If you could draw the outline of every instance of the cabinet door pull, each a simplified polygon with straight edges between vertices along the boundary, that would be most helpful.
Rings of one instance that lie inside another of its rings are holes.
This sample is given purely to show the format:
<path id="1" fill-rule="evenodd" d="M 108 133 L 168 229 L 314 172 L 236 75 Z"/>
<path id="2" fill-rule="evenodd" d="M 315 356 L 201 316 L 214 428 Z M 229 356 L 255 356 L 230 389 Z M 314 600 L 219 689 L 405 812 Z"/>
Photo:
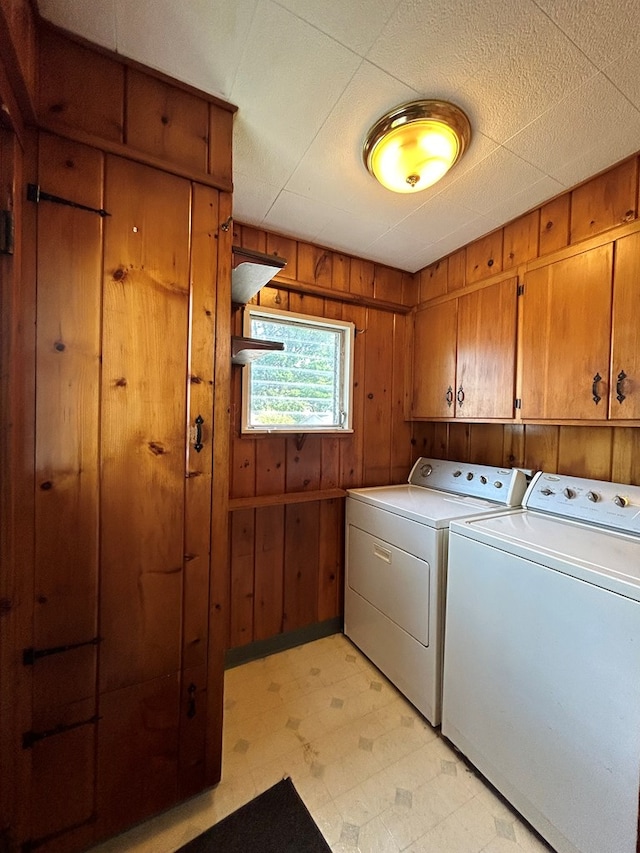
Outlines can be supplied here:
<path id="1" fill-rule="evenodd" d="M 593 400 L 596 405 L 601 401 L 601 398 L 598 394 L 598 383 L 603 379 L 599 373 L 596 373 L 593 378 L 592 389 L 592 396 Z"/>
<path id="2" fill-rule="evenodd" d="M 446 397 L 446 399 L 448 407 L 451 407 L 454 397 L 453 391 L 451 386 L 449 386 L 447 390 Z"/>
<path id="3" fill-rule="evenodd" d="M 627 377 L 626 372 L 622 371 L 617 375 L 616 390 L 616 397 L 619 403 L 621 403 L 626 399 L 626 395 L 623 392 L 623 382 Z"/>
<path id="4" fill-rule="evenodd" d="M 194 444 L 194 448 L 197 453 L 200 453 L 204 446 L 202 439 L 203 436 L 202 431 L 202 427 L 204 420 L 201 415 L 198 415 L 195 420 L 195 426 L 192 431 L 193 440 Z"/>
<path id="5" fill-rule="evenodd" d="M 457 392 L 456 398 L 459 406 L 462 407 L 465 397 L 462 384 L 461 384 Z"/>

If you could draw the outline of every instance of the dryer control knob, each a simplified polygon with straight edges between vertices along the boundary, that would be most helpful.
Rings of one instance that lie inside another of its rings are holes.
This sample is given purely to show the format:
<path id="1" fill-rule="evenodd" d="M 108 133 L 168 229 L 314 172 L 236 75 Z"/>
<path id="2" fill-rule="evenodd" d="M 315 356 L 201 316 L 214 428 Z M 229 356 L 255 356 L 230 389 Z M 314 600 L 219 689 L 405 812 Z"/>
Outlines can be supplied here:
<path id="1" fill-rule="evenodd" d="M 466 479 L 469 481 L 473 480 L 474 476 L 475 475 L 471 472 L 469 472 L 468 474 L 467 472 Z"/>
<path id="2" fill-rule="evenodd" d="M 553 491 L 549 488 L 547 487 L 541 490 L 541 494 L 545 496 L 549 496 L 553 494 Z"/>
<path id="3" fill-rule="evenodd" d="M 628 504 L 628 498 L 625 497 L 620 495 L 616 495 L 613 499 L 614 503 L 619 507 L 626 507 Z"/>
<path id="4" fill-rule="evenodd" d="M 588 500 L 595 503 L 599 501 L 600 497 L 599 494 L 593 491 L 588 491 L 587 496 Z"/>
<path id="5" fill-rule="evenodd" d="M 425 464 L 421 466 L 420 471 L 421 476 L 426 477 L 428 477 L 432 472 L 432 466 L 429 464 Z"/>
<path id="6" fill-rule="evenodd" d="M 564 495 L 567 499 L 571 499 L 575 497 L 575 491 L 567 487 L 567 488 L 563 489 L 563 493 Z"/>
<path id="7" fill-rule="evenodd" d="M 480 482 L 484 485 L 488 484 L 487 483 L 487 478 L 483 475 L 481 475 L 480 478 Z"/>
<path id="8" fill-rule="evenodd" d="M 501 481 L 495 481 L 494 484 L 495 487 L 499 489 L 502 488 L 503 484 Z"/>
<path id="9" fill-rule="evenodd" d="M 456 478 L 461 476 L 462 472 L 463 471 L 457 470 L 453 473 L 453 477 L 455 477 Z"/>

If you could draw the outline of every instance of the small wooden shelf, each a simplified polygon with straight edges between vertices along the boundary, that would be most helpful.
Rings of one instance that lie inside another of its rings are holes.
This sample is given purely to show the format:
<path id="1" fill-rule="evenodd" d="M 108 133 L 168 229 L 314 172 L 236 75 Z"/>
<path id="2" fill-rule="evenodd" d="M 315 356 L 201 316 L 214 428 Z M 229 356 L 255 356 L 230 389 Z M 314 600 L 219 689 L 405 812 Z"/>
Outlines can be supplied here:
<path id="1" fill-rule="evenodd" d="M 229 512 L 238 510 L 310 502 L 346 498 L 346 490 L 338 488 L 333 489 L 313 490 L 305 492 L 292 492 L 269 495 L 229 499 Z"/>
<path id="2" fill-rule="evenodd" d="M 235 246 L 232 248 L 233 258 L 232 281 L 232 302 L 236 304 L 245 304 L 253 298 L 280 270 L 286 266 L 286 260 L 278 257 Z"/>
<path id="3" fill-rule="evenodd" d="M 247 337 L 233 336 L 231 351 L 233 364 L 244 365 L 270 352 L 284 351 L 284 343 L 275 341 L 255 339 Z"/>

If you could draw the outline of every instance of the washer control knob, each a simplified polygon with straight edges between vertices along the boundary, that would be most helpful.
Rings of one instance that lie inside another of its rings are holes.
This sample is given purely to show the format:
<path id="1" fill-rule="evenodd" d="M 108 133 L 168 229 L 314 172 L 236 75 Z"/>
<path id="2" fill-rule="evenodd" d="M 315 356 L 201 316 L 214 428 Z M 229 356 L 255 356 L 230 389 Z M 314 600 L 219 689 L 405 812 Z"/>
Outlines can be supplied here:
<path id="1" fill-rule="evenodd" d="M 473 480 L 474 476 L 475 475 L 471 472 L 469 472 L 468 474 L 467 472 L 466 479 L 469 481 Z"/>
<path id="2" fill-rule="evenodd" d="M 628 504 L 628 498 L 625 497 L 620 495 L 616 495 L 613 499 L 614 503 L 619 507 L 626 507 Z"/>
<path id="3" fill-rule="evenodd" d="M 423 464 L 420 469 L 420 472 L 421 476 L 426 477 L 430 476 L 433 470 L 431 465 L 429 464 Z"/>
<path id="4" fill-rule="evenodd" d="M 481 475 L 480 478 L 480 482 L 484 485 L 488 484 L 487 483 L 487 478 L 483 475 Z"/>
<path id="5" fill-rule="evenodd" d="M 600 497 L 599 494 L 593 491 L 588 491 L 587 496 L 588 500 L 595 503 L 599 501 Z"/>
<path id="6" fill-rule="evenodd" d="M 567 487 L 563 489 L 563 493 L 564 495 L 567 499 L 571 499 L 575 497 L 575 491 Z"/>
<path id="7" fill-rule="evenodd" d="M 463 471 L 457 470 L 453 473 L 453 477 L 456 478 L 460 477 Z"/>
<path id="8" fill-rule="evenodd" d="M 546 487 L 545 488 L 541 490 L 541 494 L 545 496 L 549 496 L 553 494 L 553 492 L 550 488 Z"/>
<path id="9" fill-rule="evenodd" d="M 494 486 L 498 489 L 502 488 L 503 484 L 501 481 L 495 481 L 494 484 Z"/>

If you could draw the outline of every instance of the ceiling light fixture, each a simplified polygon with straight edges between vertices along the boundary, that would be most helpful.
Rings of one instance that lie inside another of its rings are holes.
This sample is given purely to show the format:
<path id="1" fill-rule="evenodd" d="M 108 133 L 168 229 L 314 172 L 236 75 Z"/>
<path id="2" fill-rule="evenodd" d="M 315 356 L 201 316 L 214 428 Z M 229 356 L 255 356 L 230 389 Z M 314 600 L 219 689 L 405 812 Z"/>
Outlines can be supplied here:
<path id="1" fill-rule="evenodd" d="M 419 100 L 398 106 L 381 117 L 369 130 L 363 147 L 363 158 L 368 171 L 385 187 L 398 193 L 414 193 L 427 188 L 440 180 L 459 159 L 469 144 L 471 137 L 471 126 L 468 118 L 460 108 L 449 102 L 437 100 Z"/>

